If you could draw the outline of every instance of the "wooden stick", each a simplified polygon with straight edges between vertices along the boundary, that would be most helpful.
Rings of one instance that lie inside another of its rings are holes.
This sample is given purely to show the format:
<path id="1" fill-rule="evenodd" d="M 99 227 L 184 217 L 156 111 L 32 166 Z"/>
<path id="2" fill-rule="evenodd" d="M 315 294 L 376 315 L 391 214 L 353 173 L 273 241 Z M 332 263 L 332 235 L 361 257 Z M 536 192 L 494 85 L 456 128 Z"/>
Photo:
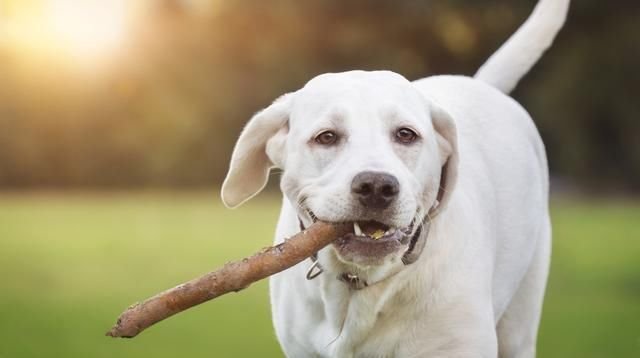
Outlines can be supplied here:
<path id="1" fill-rule="evenodd" d="M 228 263 L 218 270 L 204 275 L 156 295 L 142 302 L 132 305 L 120 315 L 115 326 L 105 334 L 106 336 L 132 338 L 150 326 L 177 313 L 227 293 L 240 291 L 257 281 L 284 270 L 302 261 L 340 237 L 345 235 L 351 228 L 346 225 L 338 225 L 318 222 L 282 243 L 272 247 L 266 248 L 250 257 L 237 261 Z"/>

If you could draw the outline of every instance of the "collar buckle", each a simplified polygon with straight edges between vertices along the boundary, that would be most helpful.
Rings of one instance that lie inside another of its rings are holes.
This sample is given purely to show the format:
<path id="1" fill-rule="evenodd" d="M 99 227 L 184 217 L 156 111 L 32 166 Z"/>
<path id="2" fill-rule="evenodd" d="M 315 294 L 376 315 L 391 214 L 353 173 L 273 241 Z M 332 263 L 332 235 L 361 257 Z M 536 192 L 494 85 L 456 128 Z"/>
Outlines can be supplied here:
<path id="1" fill-rule="evenodd" d="M 313 263 L 309 268 L 307 271 L 306 275 L 306 279 L 308 280 L 312 280 L 314 279 L 324 272 L 317 259 L 316 255 L 313 255 L 311 258 L 313 262 Z"/>
<path id="2" fill-rule="evenodd" d="M 346 284 L 350 289 L 355 290 L 359 290 L 363 289 L 368 286 L 367 282 L 366 281 L 361 279 L 358 275 L 346 272 L 337 277 L 339 278 L 338 279 Z"/>

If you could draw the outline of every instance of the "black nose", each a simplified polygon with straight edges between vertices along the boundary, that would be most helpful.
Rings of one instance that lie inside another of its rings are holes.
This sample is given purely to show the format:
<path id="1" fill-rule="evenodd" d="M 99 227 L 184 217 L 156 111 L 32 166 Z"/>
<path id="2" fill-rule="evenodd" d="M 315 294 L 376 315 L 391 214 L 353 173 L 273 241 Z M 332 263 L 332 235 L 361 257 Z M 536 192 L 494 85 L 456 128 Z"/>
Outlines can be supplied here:
<path id="1" fill-rule="evenodd" d="M 351 192 L 359 201 L 365 207 L 375 209 L 386 209 L 398 195 L 399 191 L 399 183 L 395 176 L 380 172 L 366 171 L 358 174 L 354 177 L 351 186 Z"/>

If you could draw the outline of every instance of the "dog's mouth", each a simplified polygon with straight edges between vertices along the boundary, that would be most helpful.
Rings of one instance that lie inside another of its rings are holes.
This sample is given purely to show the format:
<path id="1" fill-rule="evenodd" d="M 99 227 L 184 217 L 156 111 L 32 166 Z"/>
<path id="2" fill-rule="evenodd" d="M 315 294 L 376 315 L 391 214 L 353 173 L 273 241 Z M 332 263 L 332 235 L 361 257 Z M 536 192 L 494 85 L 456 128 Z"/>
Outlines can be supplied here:
<path id="1" fill-rule="evenodd" d="M 399 257 L 402 252 L 404 262 L 407 255 L 411 255 L 421 234 L 421 227 L 420 222 L 417 217 L 412 220 L 409 226 L 402 228 L 393 227 L 378 221 L 371 220 L 355 221 L 349 222 L 352 226 L 352 231 L 333 242 L 333 248 L 335 249 L 339 259 L 344 262 L 365 266 L 379 265 L 387 258 L 391 256 Z M 310 210 L 306 209 L 307 213 L 314 223 L 318 219 L 315 214 Z"/>
<path id="2" fill-rule="evenodd" d="M 352 222 L 353 225 L 352 238 L 362 240 L 369 243 L 371 241 L 376 242 L 397 241 L 403 244 L 407 243 L 413 231 L 413 222 L 407 227 L 402 229 L 398 228 L 394 228 L 377 221 L 372 221 L 356 221 Z"/>

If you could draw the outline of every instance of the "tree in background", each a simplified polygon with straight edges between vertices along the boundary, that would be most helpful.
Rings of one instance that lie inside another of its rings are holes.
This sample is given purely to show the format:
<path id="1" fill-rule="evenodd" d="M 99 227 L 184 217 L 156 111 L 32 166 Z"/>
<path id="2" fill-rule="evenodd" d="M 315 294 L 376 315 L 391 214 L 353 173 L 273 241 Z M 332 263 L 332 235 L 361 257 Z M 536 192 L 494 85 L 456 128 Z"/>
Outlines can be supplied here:
<path id="1" fill-rule="evenodd" d="M 249 116 L 283 93 L 297 89 L 316 74 L 354 69 L 390 69 L 413 79 L 434 74 L 448 73 L 472 75 L 484 60 L 510 35 L 529 14 L 536 1 L 450 1 L 314 0 L 310 1 L 278 0 L 196 1 L 150 0 L 131 14 L 125 38 L 109 58 L 87 60 L 53 51 L 38 54 L 6 41 L 0 43 L 0 186 L 6 188 L 51 186 L 67 187 L 209 186 L 221 183 L 234 141 Z M 580 187 L 603 191 L 640 190 L 640 116 L 634 93 L 640 74 L 635 65 L 640 54 L 640 32 L 636 25 L 640 2 L 582 0 L 573 2 L 568 24 L 550 51 L 513 94 L 532 113 L 548 148 L 552 174 Z M 15 16 L 9 7 L 4 17 Z"/>

